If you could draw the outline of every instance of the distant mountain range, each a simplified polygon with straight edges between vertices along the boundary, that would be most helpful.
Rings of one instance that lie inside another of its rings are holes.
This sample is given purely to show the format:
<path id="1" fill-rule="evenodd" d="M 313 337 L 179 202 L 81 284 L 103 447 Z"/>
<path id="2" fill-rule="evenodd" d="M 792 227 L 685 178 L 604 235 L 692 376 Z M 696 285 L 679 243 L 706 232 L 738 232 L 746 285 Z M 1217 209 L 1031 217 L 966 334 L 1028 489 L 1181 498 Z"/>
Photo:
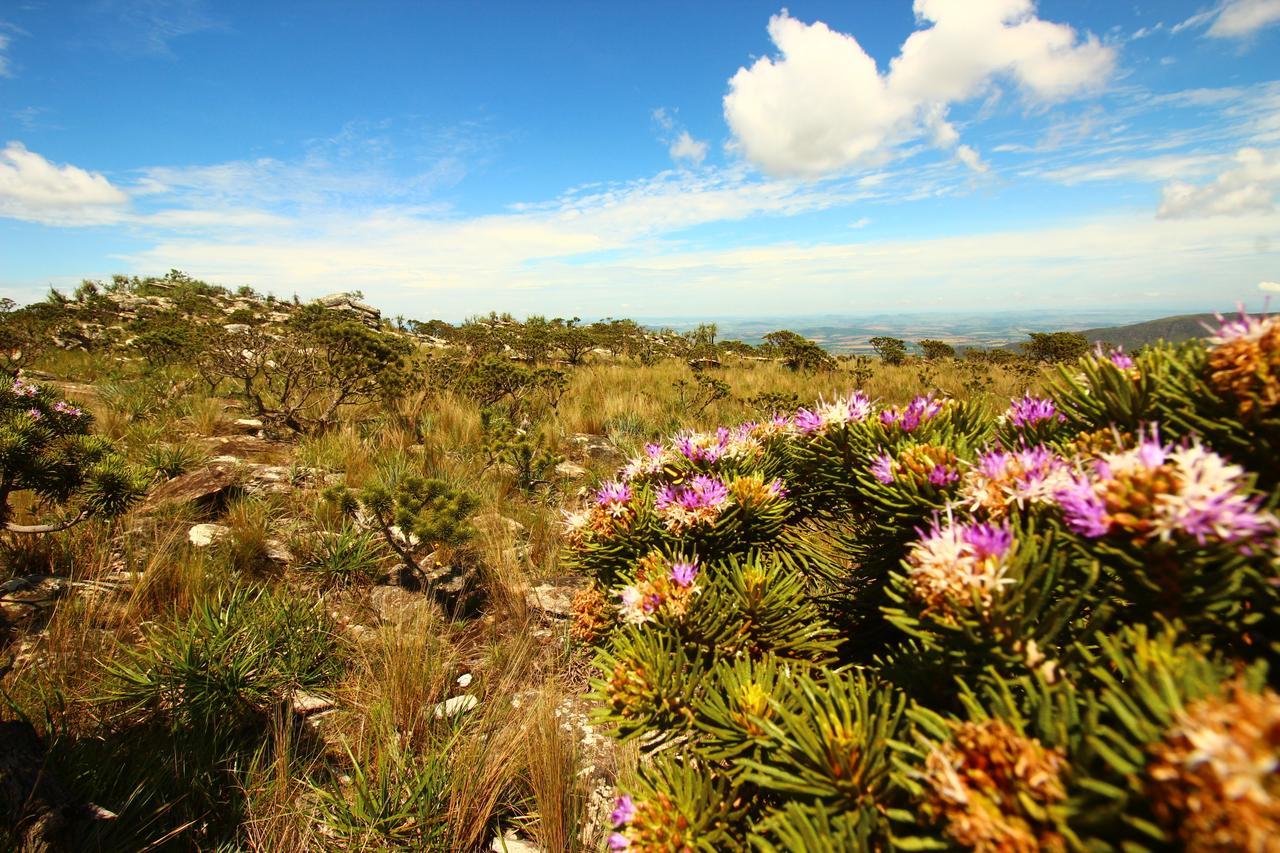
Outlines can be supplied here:
<path id="1" fill-rule="evenodd" d="M 1092 342 L 1104 342 L 1135 350 L 1158 339 L 1177 341 L 1206 335 L 1205 325 L 1217 324 L 1213 313 L 1185 314 L 1150 320 L 1150 313 L 1137 308 L 1087 311 L 1010 311 L 987 313 L 942 312 L 888 315 L 779 317 L 774 319 L 734 318 L 716 320 L 720 339 L 736 339 L 753 344 L 760 343 L 766 333 L 786 328 L 815 342 L 836 354 L 871 353 L 870 339 L 878 335 L 897 337 L 914 344 L 923 339 L 941 339 L 958 348 L 1017 349 L 1032 332 L 1073 331 L 1082 333 Z M 646 318 L 641 322 L 652 328 L 670 327 L 682 332 L 699 322 L 684 318 Z"/>
<path id="2" fill-rule="evenodd" d="M 1081 330 L 1091 343 L 1103 342 L 1133 351 L 1158 340 L 1177 342 L 1205 336 L 1210 328 L 1215 328 L 1219 321 L 1215 314 L 1202 313 L 1168 317 L 1127 325 Z"/>

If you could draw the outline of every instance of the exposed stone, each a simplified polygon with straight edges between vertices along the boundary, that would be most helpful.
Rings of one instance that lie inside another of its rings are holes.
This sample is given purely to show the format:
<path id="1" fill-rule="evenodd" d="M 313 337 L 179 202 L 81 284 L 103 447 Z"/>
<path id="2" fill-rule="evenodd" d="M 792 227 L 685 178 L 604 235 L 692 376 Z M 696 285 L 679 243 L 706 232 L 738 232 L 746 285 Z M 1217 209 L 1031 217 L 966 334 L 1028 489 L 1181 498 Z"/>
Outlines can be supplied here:
<path id="1" fill-rule="evenodd" d="M 570 479 L 579 479 L 587 476 L 588 472 L 586 468 L 574 462 L 566 461 L 558 464 L 555 468 L 556 473 L 563 477 Z"/>
<path id="2" fill-rule="evenodd" d="M 195 503 L 207 510 L 214 509 L 225 503 L 231 491 L 241 489 L 241 475 L 234 463 L 216 462 L 197 470 L 183 474 L 157 486 L 143 502 L 143 510 L 153 510 L 166 503 Z"/>
<path id="3" fill-rule="evenodd" d="M 567 619 L 572 617 L 573 613 L 572 601 L 575 594 L 582 586 L 581 581 L 567 582 L 543 583 L 533 587 L 526 592 L 526 599 L 529 607 L 550 616 Z"/>
<path id="4" fill-rule="evenodd" d="M 252 327 L 246 324 L 232 323 L 222 325 L 224 330 L 225 331 L 230 334 L 246 334 L 252 330 Z"/>
<path id="5" fill-rule="evenodd" d="M 382 623 L 398 626 L 407 626 L 426 621 L 436 615 L 438 611 L 433 601 L 426 595 L 394 585 L 381 585 L 371 588 L 369 595 L 370 606 Z"/>
<path id="6" fill-rule="evenodd" d="M 223 540 L 231 533 L 230 528 L 223 525 L 210 523 L 201 523 L 191 527 L 188 532 L 188 540 L 191 545 L 198 548 L 204 548 L 209 547 Z"/>
<path id="7" fill-rule="evenodd" d="M 583 433 L 571 435 L 568 439 L 569 443 L 574 447 L 580 457 L 594 460 L 609 461 L 619 461 L 623 456 L 607 437 L 603 436 Z"/>
<path id="8" fill-rule="evenodd" d="M 264 423 L 261 419 L 255 418 L 241 418 L 234 421 L 233 425 L 236 429 L 248 434 L 255 434 L 264 428 Z"/>
<path id="9" fill-rule="evenodd" d="M 472 519 L 473 526 L 481 532 L 491 535 L 505 535 L 514 538 L 524 533 L 526 529 L 524 525 L 518 521 L 502 516 L 494 511 L 476 516 Z"/>
<path id="10" fill-rule="evenodd" d="M 295 714 L 305 717 L 335 709 L 335 704 L 331 699 L 306 692 L 300 689 L 294 691 L 289 698 L 288 703 L 290 710 Z"/>
<path id="11" fill-rule="evenodd" d="M 294 554 L 282 540 L 273 538 L 267 540 L 264 544 L 265 551 L 264 555 L 268 561 L 275 563 L 282 567 L 289 566 L 295 562 L 296 558 Z"/>
<path id="12" fill-rule="evenodd" d="M 544 853 L 543 848 L 527 840 L 522 839 L 509 829 L 507 832 L 494 838 L 489 849 L 498 853 Z"/>
<path id="13" fill-rule="evenodd" d="M 473 709 L 479 705 L 479 701 L 475 696 L 468 694 L 456 696 L 436 705 L 433 710 L 433 715 L 437 720 L 458 715 Z"/>

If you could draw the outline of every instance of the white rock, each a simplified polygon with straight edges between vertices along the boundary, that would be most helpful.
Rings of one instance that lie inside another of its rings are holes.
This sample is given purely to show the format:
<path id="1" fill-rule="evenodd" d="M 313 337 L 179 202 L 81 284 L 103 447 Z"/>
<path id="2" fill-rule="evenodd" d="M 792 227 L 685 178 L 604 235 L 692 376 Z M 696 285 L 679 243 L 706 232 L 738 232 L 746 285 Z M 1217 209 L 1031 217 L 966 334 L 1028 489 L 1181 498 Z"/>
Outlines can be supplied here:
<path id="1" fill-rule="evenodd" d="M 437 719 L 455 716 L 466 712 L 474 708 L 479 704 L 479 700 L 474 696 L 466 694 L 451 698 L 435 706 L 433 710 L 433 716 Z"/>
<path id="2" fill-rule="evenodd" d="M 241 418 L 234 421 L 234 426 L 240 430 L 249 433 L 254 433 L 264 428 L 264 422 L 258 418 Z"/>
<path id="3" fill-rule="evenodd" d="M 566 461 L 558 464 L 555 468 L 556 473 L 564 477 L 571 479 L 578 479 L 586 476 L 588 472 L 586 468 L 574 462 Z"/>
<path id="4" fill-rule="evenodd" d="M 456 679 L 456 682 L 460 687 L 465 688 L 471 684 L 473 680 L 473 676 L 469 673 L 465 673 Z"/>
<path id="5" fill-rule="evenodd" d="M 513 831 L 508 831 L 502 835 L 494 838 L 489 849 L 495 853 L 543 853 L 542 848 L 528 841 L 521 839 Z"/>
<path id="6" fill-rule="evenodd" d="M 230 529 L 223 525 L 208 523 L 203 523 L 192 526 L 188 533 L 188 540 L 191 545 L 200 548 L 208 547 L 223 539 L 231 533 Z"/>
<path id="7" fill-rule="evenodd" d="M 334 709 L 334 702 L 330 699 L 300 690 L 295 690 L 290 697 L 289 705 L 293 712 L 301 716 L 306 716 Z"/>

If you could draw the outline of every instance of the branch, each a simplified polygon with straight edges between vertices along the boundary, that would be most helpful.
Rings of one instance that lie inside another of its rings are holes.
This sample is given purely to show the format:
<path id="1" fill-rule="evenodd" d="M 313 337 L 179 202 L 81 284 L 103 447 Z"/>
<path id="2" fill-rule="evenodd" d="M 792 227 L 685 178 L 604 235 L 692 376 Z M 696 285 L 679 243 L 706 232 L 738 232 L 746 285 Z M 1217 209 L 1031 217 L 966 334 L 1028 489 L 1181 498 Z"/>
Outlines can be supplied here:
<path id="1" fill-rule="evenodd" d="M 20 525 L 9 522 L 5 522 L 4 529 L 10 533 L 25 534 L 39 534 L 56 532 L 65 530 L 87 519 L 91 514 L 90 510 L 84 509 L 70 519 L 60 522 L 37 525 Z"/>

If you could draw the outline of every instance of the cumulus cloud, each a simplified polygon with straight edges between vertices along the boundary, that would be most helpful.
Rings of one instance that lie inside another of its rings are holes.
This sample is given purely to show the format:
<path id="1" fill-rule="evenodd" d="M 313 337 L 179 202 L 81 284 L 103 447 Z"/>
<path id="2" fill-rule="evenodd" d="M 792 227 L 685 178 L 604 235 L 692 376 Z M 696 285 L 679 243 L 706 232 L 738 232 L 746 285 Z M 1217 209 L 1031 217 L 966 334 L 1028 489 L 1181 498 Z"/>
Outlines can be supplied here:
<path id="1" fill-rule="evenodd" d="M 1272 212 L 1275 208 L 1276 196 L 1280 191 L 1280 152 L 1262 150 L 1255 148 L 1243 148 L 1235 155 L 1233 167 L 1223 172 L 1209 184 L 1197 185 L 1175 180 L 1164 187 L 1157 216 L 1166 219 L 1217 216 L 1239 216 L 1247 214 Z"/>
<path id="2" fill-rule="evenodd" d="M 707 155 L 708 145 L 705 141 L 695 140 L 686 130 L 681 132 L 669 146 L 668 151 L 673 160 L 679 162 L 683 161 L 691 163 L 696 166 L 701 164 Z"/>
<path id="3" fill-rule="evenodd" d="M 959 142 L 959 132 L 946 120 L 949 107 L 986 93 L 998 77 L 1011 80 L 1033 104 L 1058 101 L 1104 83 L 1113 68 L 1116 52 L 1091 35 L 1081 38 L 1072 27 L 1039 19 L 1032 0 L 916 0 L 914 10 L 923 27 L 910 35 L 884 74 L 853 36 L 834 31 L 822 22 L 807 24 L 783 12 L 770 18 L 768 30 L 779 56 L 762 58 L 732 76 L 724 102 L 724 113 L 737 146 L 749 160 L 772 174 L 811 176 L 884 161 L 897 145 L 927 135 L 936 146 L 950 148 Z M 960 155 L 967 163 L 974 153 Z"/>
<path id="4" fill-rule="evenodd" d="M 1206 34 L 1211 37 L 1220 38 L 1239 38 L 1248 37 L 1263 28 L 1280 22 L 1280 0 L 1228 0 L 1214 11 L 1213 22 Z"/>
<path id="5" fill-rule="evenodd" d="M 70 164 L 56 165 L 17 142 L 10 142 L 0 153 L 0 216 L 53 225 L 71 225 L 96 224 L 119 220 L 130 197 L 100 173 L 88 171 Z"/>

